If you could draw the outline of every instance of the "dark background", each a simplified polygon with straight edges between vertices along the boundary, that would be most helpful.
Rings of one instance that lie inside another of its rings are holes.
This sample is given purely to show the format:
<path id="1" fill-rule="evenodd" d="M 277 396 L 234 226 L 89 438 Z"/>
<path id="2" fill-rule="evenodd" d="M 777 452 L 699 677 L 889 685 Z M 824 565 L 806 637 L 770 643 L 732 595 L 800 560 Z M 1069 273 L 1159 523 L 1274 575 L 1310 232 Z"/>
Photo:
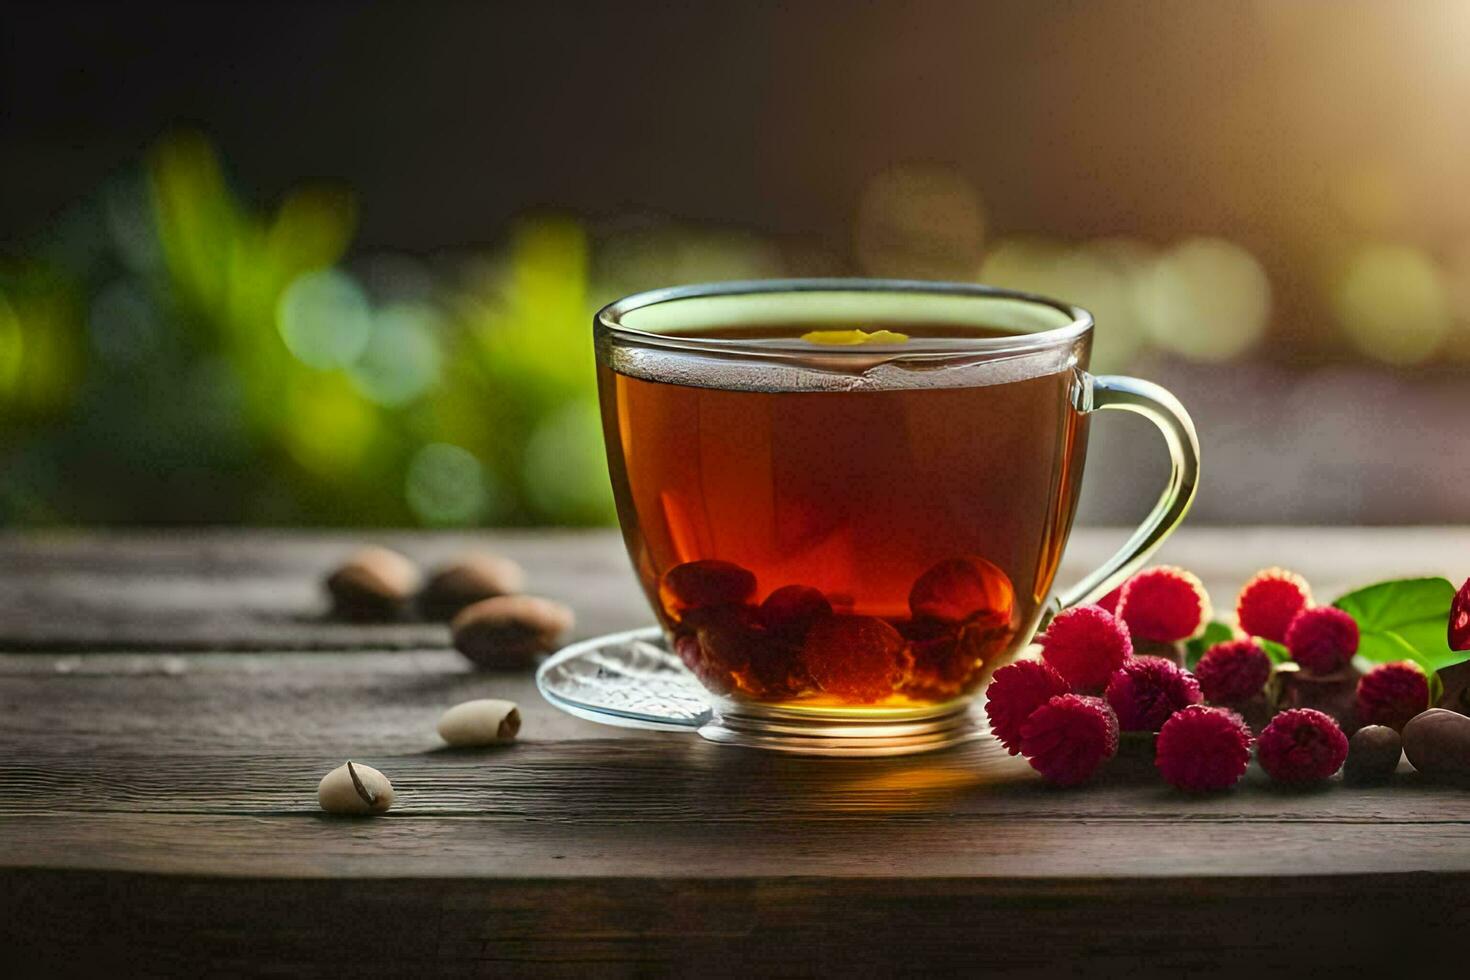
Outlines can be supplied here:
<path id="1" fill-rule="evenodd" d="M 269 213 L 295 188 L 323 179 L 353 193 L 356 230 L 339 264 L 370 284 L 369 262 L 394 255 L 426 266 L 441 290 L 482 257 L 514 252 L 517 223 L 547 215 L 581 228 L 592 245 L 588 308 L 620 289 L 725 273 L 904 273 L 1038 287 L 1097 309 L 1101 337 L 1148 333 L 1108 352 L 1101 369 L 1127 369 L 1170 385 L 1195 412 L 1206 451 L 1206 482 L 1195 519 L 1234 522 L 1448 522 L 1467 518 L 1470 472 L 1463 435 L 1470 420 L 1470 129 L 1462 121 L 1470 90 L 1470 9 L 1458 3 L 1103 3 L 540 3 L 439 5 L 165 4 L 7 6 L 0 37 L 0 247 L 18 263 L 56 253 L 50 244 L 99 190 L 135 171 L 170 133 L 202 134 L 244 206 Z M 83 400 L 41 419 L 10 413 L 4 518 L 19 522 L 244 520 L 270 523 L 606 520 L 598 507 L 537 508 L 486 435 L 450 436 L 411 426 L 392 450 L 363 450 L 382 465 L 346 510 L 321 504 L 348 479 L 296 474 L 289 459 L 263 486 L 241 475 L 272 455 L 271 439 L 254 432 L 224 464 L 186 446 L 187 469 L 211 474 L 175 493 L 155 494 L 173 457 L 100 471 L 133 487 L 137 500 L 108 506 L 66 490 L 62 477 L 98 458 Z M 1143 510 L 1162 469 L 1147 429 L 1107 418 L 1098 424 L 1083 519 L 1124 523 Z M 400 500 L 417 441 L 465 446 L 514 502 L 441 519 Z M 1215 275 L 1219 249 L 1194 252 L 1183 306 L 1159 300 L 1172 255 L 1198 241 L 1229 244 L 1225 271 Z M 79 323 L 107 276 L 74 275 Z M 1237 301 L 1254 268 L 1264 278 L 1265 306 Z M 650 258 L 635 274 L 599 275 L 630 253 Z M 97 376 L 78 368 L 79 391 Z"/>

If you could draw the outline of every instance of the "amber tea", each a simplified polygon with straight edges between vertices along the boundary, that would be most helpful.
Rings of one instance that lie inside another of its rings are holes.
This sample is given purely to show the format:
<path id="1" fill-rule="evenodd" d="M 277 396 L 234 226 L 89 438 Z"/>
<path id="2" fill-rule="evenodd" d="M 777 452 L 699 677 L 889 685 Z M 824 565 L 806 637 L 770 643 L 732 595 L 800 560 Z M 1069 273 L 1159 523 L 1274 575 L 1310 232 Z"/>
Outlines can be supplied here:
<path id="1" fill-rule="evenodd" d="M 656 357 L 599 369 L 602 410 L 620 522 L 639 577 L 678 655 L 710 690 L 736 699 L 787 705 L 907 707 L 940 703 L 969 695 L 1031 635 L 1053 582 L 1076 505 L 1088 424 L 1072 399 L 1079 375 L 1071 362 L 1025 360 L 970 371 L 947 360 L 933 370 L 887 372 L 878 353 L 937 338 L 959 341 L 1005 336 L 994 329 L 901 323 L 862 324 L 863 332 L 747 322 L 736 328 L 707 327 L 687 337 L 808 345 L 819 367 L 826 351 L 844 348 L 843 370 L 817 373 L 698 369 L 662 370 Z M 848 348 L 857 343 L 876 352 L 866 367 Z"/>

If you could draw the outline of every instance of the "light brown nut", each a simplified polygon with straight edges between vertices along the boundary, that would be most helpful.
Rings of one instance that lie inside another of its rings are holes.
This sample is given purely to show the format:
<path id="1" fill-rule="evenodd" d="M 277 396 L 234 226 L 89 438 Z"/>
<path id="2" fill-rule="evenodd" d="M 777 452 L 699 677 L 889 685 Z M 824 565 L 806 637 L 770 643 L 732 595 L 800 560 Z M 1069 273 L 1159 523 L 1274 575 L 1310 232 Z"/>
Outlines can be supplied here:
<path id="1" fill-rule="evenodd" d="M 403 613 L 417 591 L 421 580 L 421 574 L 417 566 L 402 554 L 382 547 L 370 546 L 357 552 L 330 574 L 325 583 L 336 614 L 345 618 L 364 620 L 395 618 Z"/>
<path id="2" fill-rule="evenodd" d="M 523 589 L 525 577 L 522 567 L 508 558 L 482 552 L 465 555 L 440 568 L 431 576 L 420 597 L 420 607 L 425 616 L 436 619 L 450 619 L 466 606 L 488 598 L 519 593 Z"/>
<path id="3" fill-rule="evenodd" d="M 462 747 L 504 744 L 514 741 L 521 727 L 521 717 L 515 702 L 497 699 L 477 699 L 458 704 L 445 711 L 437 725 L 438 735 L 451 746 Z"/>
<path id="4" fill-rule="evenodd" d="M 1352 781 L 1364 782 L 1386 779 L 1395 772 L 1402 754 L 1402 743 L 1399 733 L 1389 726 L 1368 725 L 1355 732 L 1349 742 L 1349 751 L 1344 770 L 1345 778 Z"/>
<path id="5" fill-rule="evenodd" d="M 1405 753 L 1416 770 L 1432 776 L 1470 779 L 1470 718 L 1445 709 L 1435 708 L 1421 713 L 1413 718 L 1405 725 L 1402 736 Z"/>
<path id="6" fill-rule="evenodd" d="M 466 607 L 450 622 L 454 646 L 472 662 L 481 667 L 511 667 L 527 665 L 538 655 L 559 648 L 561 637 L 575 625 L 572 611 L 560 603 L 535 596 L 515 595 L 486 599 Z"/>
<path id="7" fill-rule="evenodd" d="M 324 811 L 335 814 L 368 815 L 386 812 L 394 803 L 394 792 L 391 783 L 383 773 L 371 767 L 350 761 L 323 776 L 319 784 L 318 793 L 319 804 Z"/>

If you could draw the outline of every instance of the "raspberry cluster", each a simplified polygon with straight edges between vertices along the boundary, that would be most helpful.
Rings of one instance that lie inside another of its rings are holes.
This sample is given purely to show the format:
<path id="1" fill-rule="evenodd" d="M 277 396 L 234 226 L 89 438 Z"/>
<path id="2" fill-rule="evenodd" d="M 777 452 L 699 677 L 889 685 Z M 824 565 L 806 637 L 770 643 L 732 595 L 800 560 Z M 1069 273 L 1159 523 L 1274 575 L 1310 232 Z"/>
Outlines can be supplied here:
<path id="1" fill-rule="evenodd" d="M 1167 783 L 1186 792 L 1222 791 L 1234 785 L 1247 773 L 1253 753 L 1267 777 L 1284 784 L 1314 784 L 1333 778 L 1347 764 L 1349 773 L 1390 772 L 1397 764 L 1397 733 L 1430 706 L 1431 678 L 1413 661 L 1381 664 L 1359 677 L 1352 663 L 1360 642 L 1358 622 L 1342 608 L 1314 605 L 1308 583 L 1298 574 L 1276 567 L 1252 576 L 1237 596 L 1235 636 L 1204 649 L 1188 641 L 1204 633 L 1210 614 L 1209 598 L 1198 579 L 1183 569 L 1162 565 L 1139 573 L 1095 604 L 1059 613 L 1038 640 L 1042 658 L 1012 664 L 994 673 L 986 708 L 993 732 L 1010 753 L 1023 755 L 1048 781 L 1064 787 L 1085 783 L 1117 750 L 1120 732 L 1154 733 L 1154 767 Z M 1355 698 L 1346 712 L 1324 702 L 1331 713 L 1301 704 L 1308 697 L 1290 694 L 1293 681 L 1306 688 L 1347 688 Z M 1470 586 L 1467 582 L 1450 613 L 1450 640 L 1470 647 Z M 1274 685 L 1272 657 L 1294 660 Z M 1181 667 L 1186 651 L 1199 657 L 1194 674 Z M 1350 744 L 1343 726 L 1363 733 Z"/>
<path id="2" fill-rule="evenodd" d="M 1038 639 L 1043 659 L 1017 662 L 997 670 L 988 691 L 986 709 L 994 734 L 1011 754 L 1022 754 L 1050 783 L 1070 787 L 1087 781 L 1105 761 L 1117 753 L 1119 731 L 1156 732 L 1178 711 L 1201 701 L 1200 687 L 1192 674 L 1170 660 L 1134 655 L 1129 621 L 1098 605 L 1075 607 L 1058 615 Z M 1119 608 L 1129 608 L 1150 640 L 1181 639 L 1199 631 L 1208 615 L 1208 600 L 1195 578 L 1180 569 L 1160 568 L 1141 573 L 1142 586 L 1125 583 Z"/>

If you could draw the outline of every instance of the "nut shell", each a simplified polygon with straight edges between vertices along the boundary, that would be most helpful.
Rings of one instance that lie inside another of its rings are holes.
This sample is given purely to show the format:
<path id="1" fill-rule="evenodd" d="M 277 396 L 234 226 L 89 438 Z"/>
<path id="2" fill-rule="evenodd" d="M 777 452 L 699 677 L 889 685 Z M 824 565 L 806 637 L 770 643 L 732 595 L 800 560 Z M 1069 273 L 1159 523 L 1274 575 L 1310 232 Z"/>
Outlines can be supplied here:
<path id="1" fill-rule="evenodd" d="M 325 585 L 332 600 L 334 612 L 344 618 L 360 620 L 391 619 L 402 614 L 419 588 L 422 576 L 416 564 L 404 555 L 386 548 L 371 546 L 358 551 L 339 566 L 326 578 Z"/>
<path id="2" fill-rule="evenodd" d="M 352 762 L 334 769 L 321 779 L 318 789 L 319 806 L 328 813 L 352 815 L 370 815 L 386 812 L 392 805 L 395 799 L 392 784 L 383 773 L 369 766 Z M 363 790 L 369 798 L 364 799 Z M 362 789 L 357 788 L 360 781 Z"/>
<path id="3" fill-rule="evenodd" d="M 521 728 L 521 718 L 515 702 L 497 699 L 476 699 L 456 705 L 444 712 L 437 725 L 438 734 L 451 746 L 460 747 L 483 746 L 511 743 Z"/>
<path id="4" fill-rule="evenodd" d="M 1363 782 L 1387 779 L 1395 772 L 1402 754 L 1402 743 L 1399 733 L 1390 727 L 1381 725 L 1368 725 L 1358 730 L 1349 741 L 1349 751 L 1344 770 L 1345 779 Z"/>
<path id="5" fill-rule="evenodd" d="M 1416 770 L 1431 776 L 1470 780 L 1470 718 L 1445 709 L 1433 708 L 1417 715 L 1404 726 L 1402 737 L 1405 754 Z"/>
<path id="6" fill-rule="evenodd" d="M 524 587 L 525 575 L 520 565 L 510 559 L 487 553 L 476 553 L 466 555 L 436 570 L 427 583 L 420 597 L 420 607 L 426 616 L 437 619 L 450 619 L 467 606 L 485 599 L 519 593 Z"/>
<path id="7" fill-rule="evenodd" d="M 535 596 L 515 595 L 486 599 L 466 607 L 450 622 L 454 646 L 469 660 L 481 667 L 518 667 L 527 665 L 539 654 L 553 651 L 560 646 L 561 637 L 573 627 L 575 620 L 572 611 L 561 603 Z"/>

